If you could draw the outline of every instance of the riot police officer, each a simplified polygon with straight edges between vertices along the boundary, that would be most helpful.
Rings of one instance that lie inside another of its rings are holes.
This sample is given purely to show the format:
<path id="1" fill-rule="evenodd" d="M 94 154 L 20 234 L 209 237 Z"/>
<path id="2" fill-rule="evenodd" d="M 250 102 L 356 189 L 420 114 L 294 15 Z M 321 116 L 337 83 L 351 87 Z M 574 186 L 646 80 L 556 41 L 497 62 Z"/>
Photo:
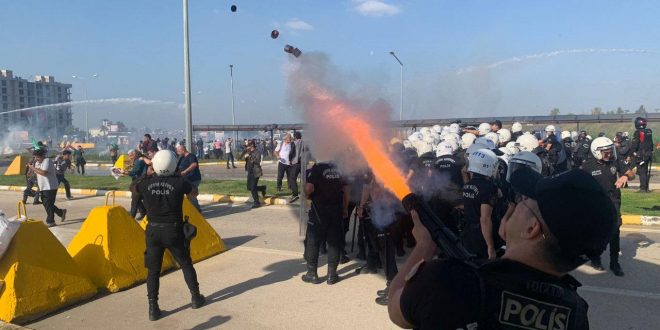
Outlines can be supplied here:
<path id="1" fill-rule="evenodd" d="M 647 120 L 638 116 L 635 120 L 635 126 L 636 130 L 634 133 L 631 148 L 632 155 L 635 157 L 635 163 L 640 180 L 640 192 L 649 192 L 649 184 L 653 150 L 653 145 L 652 130 L 647 127 Z"/>
<path id="2" fill-rule="evenodd" d="M 582 130 L 584 131 L 580 131 L 578 138 L 577 138 L 575 147 L 573 152 L 574 166 L 573 168 L 578 168 L 586 161 L 591 158 L 590 146 L 591 142 L 588 136 L 586 131 Z"/>
<path id="3" fill-rule="evenodd" d="M 189 249 L 188 239 L 184 234 L 184 224 L 182 207 L 184 195 L 193 192 L 193 186 L 181 176 L 176 175 L 177 159 L 173 151 L 161 150 L 156 153 L 152 160 L 152 165 L 155 175 L 151 176 L 145 176 L 136 183 L 135 191 L 142 197 L 147 210 L 149 222 L 146 229 L 146 241 L 145 264 L 148 270 L 147 279 L 147 286 L 149 306 L 149 319 L 153 321 L 158 320 L 161 314 L 158 304 L 159 278 L 165 249 L 168 249 L 181 268 L 187 285 L 192 297 L 191 301 L 193 309 L 199 308 L 205 304 L 205 297 L 200 294 L 196 271 L 193 267 Z"/>
<path id="4" fill-rule="evenodd" d="M 573 168 L 574 164 L 573 155 L 573 151 L 576 146 L 576 142 L 571 138 L 571 132 L 567 131 L 561 131 L 561 142 L 563 146 L 563 150 L 564 156 L 567 159 L 566 170 Z"/>
<path id="5" fill-rule="evenodd" d="M 454 259 L 433 259 L 436 254 L 437 246 L 415 212 L 411 212 L 415 225 L 414 232 L 418 243 L 390 288 L 389 316 L 394 323 L 405 328 L 434 329 L 520 328 L 529 329 L 588 329 L 587 304 L 576 291 L 581 284 L 567 274 L 586 261 L 585 255 L 594 255 L 603 251 L 611 234 L 612 225 L 615 221 L 613 205 L 593 177 L 582 171 L 574 170 L 549 178 L 544 178 L 527 166 L 513 173 L 511 180 L 515 190 L 524 192 L 525 199 L 520 202 L 505 225 L 507 248 L 503 258 L 478 266 L 473 263 Z"/>
<path id="6" fill-rule="evenodd" d="M 350 195 L 350 186 L 345 183 L 340 172 L 333 163 L 325 162 L 317 162 L 308 172 L 304 192 L 311 201 L 311 207 L 307 224 L 304 256 L 307 263 L 307 273 L 301 276 L 304 282 L 316 284 L 320 283 L 317 273 L 319 250 L 322 242 L 327 242 L 328 248 L 328 269 L 327 284 L 331 285 L 337 283 L 340 279 L 337 273 L 337 269 L 343 247 L 343 227 L 342 222 L 343 218 L 348 216 L 347 208 Z"/>
<path id="7" fill-rule="evenodd" d="M 556 129 L 554 125 L 548 125 L 545 130 L 547 135 L 544 141 L 546 149 L 548 153 L 548 159 L 554 170 L 552 173 L 559 173 L 563 172 L 567 170 L 567 160 L 566 155 L 563 150 L 563 143 L 559 141 L 555 133 Z"/>
<path id="8" fill-rule="evenodd" d="M 617 157 L 615 146 L 611 139 L 604 137 L 598 137 L 592 141 L 590 148 L 593 158 L 582 165 L 582 169 L 591 174 L 608 194 L 615 208 L 617 222 L 615 226 L 609 243 L 610 255 L 610 268 L 616 276 L 623 276 L 624 274 L 618 261 L 620 246 L 619 228 L 622 224 L 620 211 L 621 203 L 621 193 L 620 188 L 624 186 L 628 181 L 634 179 L 634 173 L 623 161 Z M 592 256 L 591 266 L 599 271 L 604 269 L 601 262 L 600 255 L 596 256 Z"/>

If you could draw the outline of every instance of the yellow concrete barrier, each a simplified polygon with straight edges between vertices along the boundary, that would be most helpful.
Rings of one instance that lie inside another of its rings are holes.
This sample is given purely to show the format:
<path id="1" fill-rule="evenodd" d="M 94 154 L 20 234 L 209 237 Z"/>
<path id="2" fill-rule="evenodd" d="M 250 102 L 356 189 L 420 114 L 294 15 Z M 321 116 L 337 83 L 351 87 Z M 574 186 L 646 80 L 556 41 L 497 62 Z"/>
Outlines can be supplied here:
<path id="1" fill-rule="evenodd" d="M 91 297 L 95 295 L 97 291 L 90 279 L 78 268 L 76 264 L 59 241 L 41 221 L 28 221 L 22 223 L 12 240 L 8 249 L 0 262 L 0 280 L 4 281 L 4 287 L 0 293 L 0 320 L 7 322 L 25 322 Z"/>
<path id="2" fill-rule="evenodd" d="M 144 232 L 137 223 L 123 207 L 114 205 L 114 195 L 111 191 L 106 196 L 106 205 L 93 208 L 68 247 L 68 251 L 82 271 L 89 276 L 97 288 L 106 290 L 110 292 L 116 292 L 142 282 L 146 279 L 147 271 L 144 265 L 145 237 Z M 168 269 L 173 267 L 174 263 L 171 257 L 165 256 L 162 269 Z M 112 204 L 109 205 L 108 200 L 112 195 Z"/>
<path id="3" fill-rule="evenodd" d="M 189 222 L 197 228 L 197 235 L 191 242 L 190 248 L 191 252 L 191 258 L 194 263 L 205 259 L 226 251 L 225 245 L 220 236 L 190 202 L 187 198 L 184 198 L 183 205 L 183 215 L 189 217 Z M 148 223 L 148 220 L 146 216 L 139 225 L 145 230 Z"/>
<path id="4" fill-rule="evenodd" d="M 115 168 L 121 168 L 122 170 L 126 170 L 126 168 L 127 156 L 122 154 L 122 155 L 119 156 L 117 160 L 113 166 Z"/>
<path id="5" fill-rule="evenodd" d="M 14 159 L 5 172 L 4 175 L 25 175 L 26 173 L 26 166 L 28 162 L 28 157 L 27 157 L 19 155 L 14 158 Z"/>

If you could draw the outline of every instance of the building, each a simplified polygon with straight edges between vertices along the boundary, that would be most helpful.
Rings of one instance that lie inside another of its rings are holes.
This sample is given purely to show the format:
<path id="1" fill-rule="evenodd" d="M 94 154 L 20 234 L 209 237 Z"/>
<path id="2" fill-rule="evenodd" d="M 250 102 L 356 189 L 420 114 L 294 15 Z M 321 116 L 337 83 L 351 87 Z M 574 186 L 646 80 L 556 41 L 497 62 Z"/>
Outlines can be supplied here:
<path id="1" fill-rule="evenodd" d="M 64 106 L 22 111 L 11 111 L 15 110 L 59 103 L 70 102 L 70 91 L 73 85 L 56 82 L 53 76 L 45 76 L 37 75 L 33 81 L 14 76 L 12 70 L 0 70 L 0 126 L 9 127 L 16 127 L 27 130 L 41 138 L 49 135 L 60 136 L 72 125 L 72 115 L 71 106 Z"/>

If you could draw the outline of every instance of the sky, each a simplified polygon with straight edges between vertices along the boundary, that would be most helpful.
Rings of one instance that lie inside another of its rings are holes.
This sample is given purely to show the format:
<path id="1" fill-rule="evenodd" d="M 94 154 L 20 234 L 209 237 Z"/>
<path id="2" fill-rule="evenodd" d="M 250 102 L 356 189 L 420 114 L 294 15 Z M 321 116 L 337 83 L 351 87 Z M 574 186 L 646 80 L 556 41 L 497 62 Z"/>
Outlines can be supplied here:
<path id="1" fill-rule="evenodd" d="M 544 115 L 556 107 L 563 113 L 585 113 L 597 106 L 607 111 L 619 107 L 635 110 L 642 104 L 651 111 L 660 107 L 660 45 L 660 24 L 656 24 L 660 1 L 512 1 L 336 0 L 332 1 L 294 0 L 190 0 L 189 13 L 193 124 L 231 124 L 230 63 L 234 66 L 235 111 L 237 124 L 301 123 L 300 111 L 287 99 L 286 66 L 291 57 L 282 50 L 287 43 L 305 52 L 324 52 L 351 85 L 362 85 L 374 100 L 380 99 L 392 104 L 392 119 L 398 119 L 400 96 L 400 66 L 388 52 L 394 51 L 403 63 L 403 119 L 422 119 L 481 116 Z M 90 126 L 102 119 L 122 120 L 132 127 L 183 128 L 183 110 L 173 104 L 183 104 L 182 3 L 176 0 L 124 0 L 102 1 L 74 0 L 0 0 L 0 67 L 26 78 L 39 74 L 50 74 L 57 80 L 73 84 L 72 99 L 140 98 L 168 102 L 161 105 L 106 105 L 88 106 Z M 596 49 L 518 61 L 506 59 L 563 50 Z M 84 107 L 74 107 L 74 125 L 84 125 Z M 281 32 L 278 39 L 269 37 L 274 28 Z M 230 12 L 230 5 L 237 5 L 237 12 Z"/>

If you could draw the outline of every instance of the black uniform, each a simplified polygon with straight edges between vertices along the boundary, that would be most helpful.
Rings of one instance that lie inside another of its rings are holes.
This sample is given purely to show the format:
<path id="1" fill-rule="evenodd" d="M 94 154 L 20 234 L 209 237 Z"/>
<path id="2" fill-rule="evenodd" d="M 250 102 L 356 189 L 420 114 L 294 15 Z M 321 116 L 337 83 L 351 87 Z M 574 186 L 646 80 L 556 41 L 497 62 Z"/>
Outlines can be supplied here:
<path id="1" fill-rule="evenodd" d="M 574 163 L 574 168 L 579 168 L 586 161 L 592 158 L 590 147 L 591 141 L 585 137 L 584 138 L 580 137 L 576 142 L 575 150 L 573 155 Z"/>
<path id="2" fill-rule="evenodd" d="M 465 159 L 459 156 L 453 155 L 444 155 L 437 158 L 434 167 L 435 172 L 438 178 L 437 183 L 436 190 L 429 204 L 436 215 L 445 220 L 445 224 L 458 235 L 458 230 L 459 222 L 462 216 L 454 207 L 462 203 L 462 190 L 464 185 L 462 171 L 465 164 Z"/>
<path id="3" fill-rule="evenodd" d="M 513 132 L 511 135 L 511 141 L 515 141 L 521 136 L 524 134 L 522 131 L 517 131 L 519 132 Z"/>
<path id="4" fill-rule="evenodd" d="M 636 164 L 640 182 L 640 191 L 649 191 L 650 170 L 650 166 L 652 159 L 654 144 L 653 146 L 652 130 L 648 128 L 638 128 L 634 133 L 630 151 L 632 152 L 635 157 Z"/>
<path id="5" fill-rule="evenodd" d="M 552 164 L 548 158 L 548 152 L 546 149 L 539 146 L 532 151 L 535 154 L 541 159 L 542 163 L 542 170 L 541 174 L 545 176 L 549 176 L 553 174 L 554 172 L 554 168 Z"/>
<path id="6" fill-rule="evenodd" d="M 566 155 L 563 149 L 563 143 L 561 143 L 553 133 L 546 138 L 545 144 L 550 146 L 550 149 L 548 151 L 548 160 L 554 169 L 554 173 L 559 173 L 563 172 L 567 170 L 567 160 Z"/>
<path id="7" fill-rule="evenodd" d="M 419 329 L 589 329 L 587 316 L 588 304 L 579 295 L 576 290 L 581 284 L 568 274 L 560 278 L 547 274 L 521 263 L 506 259 L 502 259 L 487 263 L 478 268 L 459 261 L 438 259 L 422 264 L 407 282 L 401 296 L 401 310 L 406 321 Z"/>
<path id="8" fill-rule="evenodd" d="M 615 182 L 630 169 L 623 161 L 619 159 L 605 163 L 593 158 L 581 166 L 583 170 L 591 174 L 605 191 L 607 192 L 615 207 L 617 214 L 618 224 L 616 224 L 609 245 L 611 263 L 618 262 L 618 258 L 620 250 L 620 233 L 619 228 L 622 222 L 620 210 L 621 204 L 621 190 L 615 187 Z"/>
<path id="9" fill-rule="evenodd" d="M 473 178 L 463 187 L 464 225 L 461 235 L 461 239 L 463 244 L 468 251 L 480 258 L 488 258 L 488 248 L 481 231 L 481 206 L 484 204 L 494 207 L 497 197 L 497 188 L 493 182 L 484 176 L 477 174 L 473 174 Z"/>
<path id="10" fill-rule="evenodd" d="M 343 204 L 343 188 L 345 183 L 340 172 L 334 164 L 321 162 L 316 164 L 308 171 L 306 183 L 314 185 L 314 191 L 310 197 L 312 202 L 307 225 L 304 256 L 309 268 L 317 269 L 320 244 L 325 241 L 328 245 L 328 267 L 336 272 L 343 244 L 342 212 Z"/>
<path id="11" fill-rule="evenodd" d="M 567 160 L 566 166 L 567 170 L 575 168 L 574 167 L 573 150 L 575 149 L 576 145 L 572 138 L 568 137 L 562 140 L 563 147 L 563 151 Z"/>
<path id="12" fill-rule="evenodd" d="M 183 214 L 182 207 L 184 195 L 192 192 L 192 185 L 180 176 L 165 177 L 161 176 L 146 176 L 137 181 L 135 191 L 140 194 L 146 207 L 149 221 L 146 230 L 146 241 L 145 264 L 148 270 L 147 279 L 147 288 L 149 301 L 157 300 L 159 288 L 159 278 L 165 249 L 168 249 L 182 269 L 187 286 L 193 296 L 199 296 L 199 285 L 197 281 L 197 275 L 192 264 L 188 243 L 184 236 L 183 227 Z"/>

